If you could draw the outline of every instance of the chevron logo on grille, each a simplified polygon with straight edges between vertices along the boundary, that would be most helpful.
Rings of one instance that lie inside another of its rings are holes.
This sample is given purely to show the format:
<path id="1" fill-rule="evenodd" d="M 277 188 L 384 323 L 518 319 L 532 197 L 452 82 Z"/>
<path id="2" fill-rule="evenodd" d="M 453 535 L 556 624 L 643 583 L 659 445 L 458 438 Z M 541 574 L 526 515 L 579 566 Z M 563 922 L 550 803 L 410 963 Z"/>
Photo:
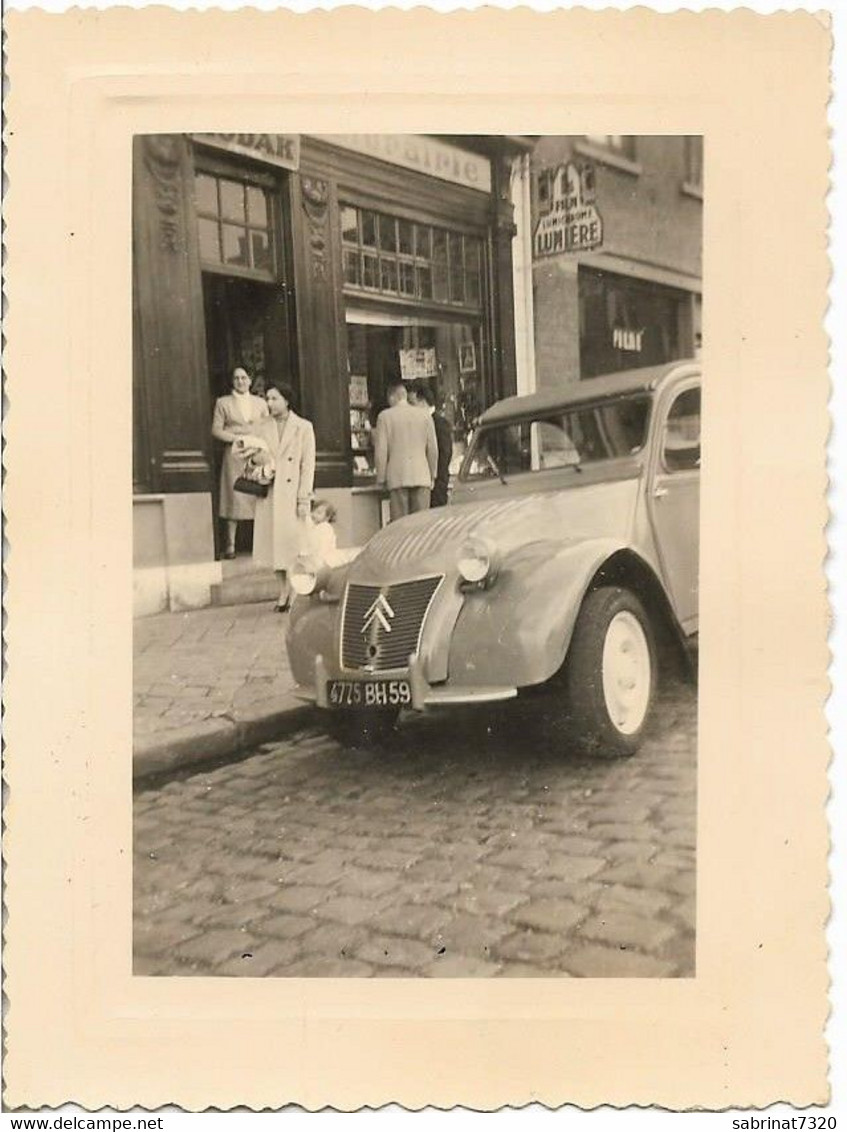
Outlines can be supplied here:
<path id="1" fill-rule="evenodd" d="M 395 618 L 395 613 L 385 595 L 380 593 L 371 605 L 365 614 L 361 631 L 362 635 L 366 635 L 378 624 L 387 633 L 391 633 L 391 621 Z"/>

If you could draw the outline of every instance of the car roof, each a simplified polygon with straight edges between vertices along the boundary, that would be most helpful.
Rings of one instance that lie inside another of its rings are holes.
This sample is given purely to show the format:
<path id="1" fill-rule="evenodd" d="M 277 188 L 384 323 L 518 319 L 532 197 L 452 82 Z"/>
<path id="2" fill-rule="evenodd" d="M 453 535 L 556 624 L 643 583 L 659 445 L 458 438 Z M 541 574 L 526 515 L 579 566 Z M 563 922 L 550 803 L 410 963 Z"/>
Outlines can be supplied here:
<path id="1" fill-rule="evenodd" d="M 692 361 L 678 361 L 672 363 L 619 372 L 572 382 L 556 388 L 545 389 L 529 394 L 508 397 L 494 404 L 481 415 L 479 423 L 483 425 L 520 416 L 535 415 L 575 405 L 623 395 L 654 390 L 663 380 L 672 376 L 688 376 L 699 373 L 699 363 Z"/>

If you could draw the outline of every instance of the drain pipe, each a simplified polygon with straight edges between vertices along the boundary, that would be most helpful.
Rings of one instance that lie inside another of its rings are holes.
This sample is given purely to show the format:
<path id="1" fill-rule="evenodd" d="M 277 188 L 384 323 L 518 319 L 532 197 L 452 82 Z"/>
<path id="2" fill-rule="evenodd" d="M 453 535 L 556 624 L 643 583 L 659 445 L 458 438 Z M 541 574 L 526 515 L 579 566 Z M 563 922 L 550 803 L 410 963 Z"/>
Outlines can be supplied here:
<path id="1" fill-rule="evenodd" d="M 534 319 L 532 257 L 531 190 L 531 154 L 525 153 L 513 159 L 510 182 L 510 195 L 513 206 L 516 231 L 512 246 L 516 357 L 516 382 L 518 394 L 530 393 L 536 390 L 535 334 Z"/>

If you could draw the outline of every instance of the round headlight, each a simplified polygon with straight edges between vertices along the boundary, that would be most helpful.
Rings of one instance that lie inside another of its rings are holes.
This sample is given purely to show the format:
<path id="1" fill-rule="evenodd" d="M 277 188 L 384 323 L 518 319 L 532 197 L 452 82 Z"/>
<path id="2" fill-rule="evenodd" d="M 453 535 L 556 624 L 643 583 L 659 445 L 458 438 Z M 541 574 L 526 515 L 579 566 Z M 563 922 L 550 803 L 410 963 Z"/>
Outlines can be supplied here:
<path id="1" fill-rule="evenodd" d="M 318 564 L 313 560 L 307 557 L 298 557 L 295 562 L 289 574 L 289 579 L 291 587 L 297 595 L 305 596 L 314 592 L 318 584 L 320 570 Z"/>
<path id="2" fill-rule="evenodd" d="M 462 578 L 469 583 L 480 583 L 492 572 L 493 561 L 492 549 L 481 539 L 472 537 L 465 540 L 460 546 L 457 557 L 457 568 Z"/>

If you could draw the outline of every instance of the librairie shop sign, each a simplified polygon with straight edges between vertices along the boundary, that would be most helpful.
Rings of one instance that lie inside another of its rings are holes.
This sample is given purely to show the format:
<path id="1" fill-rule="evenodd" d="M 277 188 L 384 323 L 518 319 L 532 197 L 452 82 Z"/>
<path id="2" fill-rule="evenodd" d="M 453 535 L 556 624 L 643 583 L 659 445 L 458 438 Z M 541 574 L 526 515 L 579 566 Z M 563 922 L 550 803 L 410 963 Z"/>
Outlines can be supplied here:
<path id="1" fill-rule="evenodd" d="M 352 135 L 320 135 L 320 139 L 336 146 L 373 157 L 388 163 L 486 193 L 491 191 L 491 162 L 486 158 L 428 136 L 383 134 Z"/>
<path id="2" fill-rule="evenodd" d="M 534 253 L 537 258 L 596 249 L 603 244 L 603 220 L 595 204 L 595 181 L 593 165 L 569 162 L 558 167 L 552 174 L 547 173 L 549 188 L 550 210 L 538 222 L 534 236 Z"/>

